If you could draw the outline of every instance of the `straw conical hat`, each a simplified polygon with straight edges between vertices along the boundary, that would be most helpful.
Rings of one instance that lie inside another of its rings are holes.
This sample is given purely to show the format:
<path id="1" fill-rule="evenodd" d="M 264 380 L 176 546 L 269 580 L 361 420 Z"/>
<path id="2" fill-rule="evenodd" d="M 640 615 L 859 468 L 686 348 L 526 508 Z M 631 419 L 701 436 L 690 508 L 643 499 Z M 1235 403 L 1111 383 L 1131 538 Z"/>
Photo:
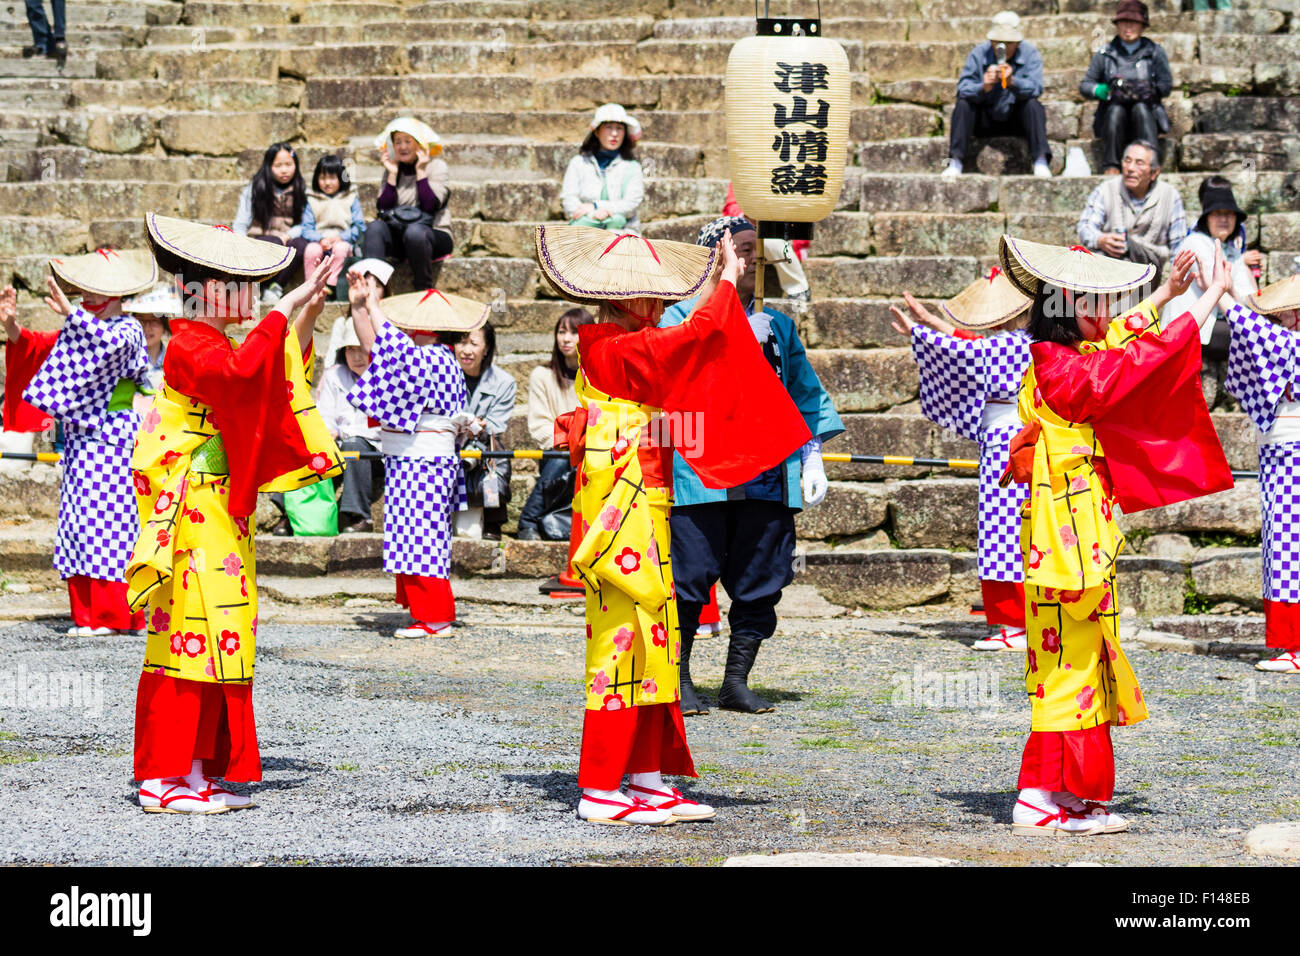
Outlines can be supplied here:
<path id="1" fill-rule="evenodd" d="M 993 268 L 987 277 L 978 279 L 952 299 L 941 304 L 941 309 L 953 323 L 959 327 L 972 331 L 992 328 L 1015 318 L 1031 306 L 1032 301 L 1007 279 L 1004 273 L 998 268 Z"/>
<path id="2" fill-rule="evenodd" d="M 439 155 L 442 151 L 440 139 L 433 129 L 422 121 L 408 116 L 395 118 L 375 139 L 375 147 L 379 149 L 387 146 L 391 156 L 393 151 L 392 137 L 394 133 L 400 132 L 411 136 L 421 148 L 428 152 L 431 157 Z"/>
<path id="3" fill-rule="evenodd" d="M 613 235 L 608 231 L 584 226 L 544 225 L 536 228 L 536 257 L 544 276 L 560 295 L 574 301 L 595 304 L 605 301 L 647 297 L 675 301 L 689 298 L 697 294 L 712 271 L 718 250 L 687 243 L 664 240 L 652 241 L 632 234 Z"/>
<path id="4" fill-rule="evenodd" d="M 215 226 L 147 213 L 145 219 L 147 234 L 156 255 L 166 260 L 163 265 L 178 276 L 183 275 L 185 263 L 191 263 L 204 269 L 238 278 L 263 279 L 284 269 L 294 257 L 294 250 L 290 247 L 237 235 L 224 226 Z"/>
<path id="5" fill-rule="evenodd" d="M 1300 275 L 1293 275 L 1267 286 L 1258 293 L 1248 296 L 1248 303 L 1254 311 L 1260 314 L 1273 314 L 1278 312 L 1300 308 Z"/>
<path id="6" fill-rule="evenodd" d="M 119 251 L 104 248 L 88 254 L 72 257 L 50 258 L 49 266 L 56 277 L 65 288 L 112 297 L 125 297 L 152 287 L 158 281 L 158 267 L 152 255 L 146 250 Z"/>
<path id="7" fill-rule="evenodd" d="M 436 289 L 405 294 L 380 300 L 380 310 L 386 319 L 399 328 L 417 331 L 438 332 L 469 332 L 483 327 L 488 318 L 489 306 L 460 296 L 444 293 Z"/>
<path id="8" fill-rule="evenodd" d="M 1044 283 L 1079 292 L 1115 294 L 1136 289 L 1151 280 L 1156 274 L 1155 266 L 1138 264 L 1094 254 L 1079 246 L 1068 247 L 1038 243 L 1003 235 L 999 245 L 999 256 L 1002 268 L 1007 277 L 1020 291 L 1029 296 L 1035 297 Z"/>

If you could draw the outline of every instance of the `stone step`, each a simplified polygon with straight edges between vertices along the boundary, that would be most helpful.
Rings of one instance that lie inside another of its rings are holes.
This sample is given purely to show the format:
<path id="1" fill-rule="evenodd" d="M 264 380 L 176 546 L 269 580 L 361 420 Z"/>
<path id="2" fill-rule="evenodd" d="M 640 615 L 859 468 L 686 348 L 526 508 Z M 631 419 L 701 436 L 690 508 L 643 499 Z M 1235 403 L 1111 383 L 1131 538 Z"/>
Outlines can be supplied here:
<path id="1" fill-rule="evenodd" d="M 93 51 L 74 58 L 70 58 L 60 66 L 54 59 L 41 58 L 24 59 L 20 57 L 8 56 L 0 57 L 0 78 L 29 78 L 33 79 L 68 78 L 91 78 L 96 76 L 97 52 Z"/>
<path id="2" fill-rule="evenodd" d="M 139 47 L 145 44 L 149 28 L 142 26 L 110 25 L 101 24 L 91 27 L 75 27 L 69 24 L 65 34 L 70 59 L 85 55 L 90 50 L 111 51 L 129 46 Z M 21 55 L 22 48 L 32 43 L 31 31 L 25 23 L 21 26 L 5 27 L 0 24 L 0 57 L 8 58 Z"/>
<path id="3" fill-rule="evenodd" d="M 77 0 L 67 6 L 66 16 L 69 33 L 74 29 L 92 25 L 107 27 L 118 26 L 142 26 L 177 22 L 183 4 L 166 0 Z M 16 1 L 0 7 L 0 28 L 27 29 L 27 24 L 24 6 Z"/>

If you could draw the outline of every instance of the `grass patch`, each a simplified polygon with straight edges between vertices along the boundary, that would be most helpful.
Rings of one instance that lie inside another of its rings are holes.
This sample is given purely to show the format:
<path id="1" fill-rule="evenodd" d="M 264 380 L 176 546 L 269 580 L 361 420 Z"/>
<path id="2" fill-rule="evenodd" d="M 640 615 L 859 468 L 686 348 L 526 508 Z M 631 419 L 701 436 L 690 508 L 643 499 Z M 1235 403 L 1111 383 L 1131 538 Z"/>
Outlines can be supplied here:
<path id="1" fill-rule="evenodd" d="M 355 772 L 359 770 L 359 765 L 355 763 L 345 762 L 336 765 L 334 769 L 337 771 L 346 772 Z"/>
<path id="2" fill-rule="evenodd" d="M 54 756 L 53 754 L 23 750 L 0 751 L 0 766 L 20 764 L 39 761 L 47 757 Z"/>
<path id="3" fill-rule="evenodd" d="M 845 749 L 849 747 L 849 744 L 840 739 L 832 737 L 820 737 L 818 738 L 800 738 L 798 742 L 801 749 Z"/>
<path id="4" fill-rule="evenodd" d="M 767 744 L 761 741 L 745 741 L 740 744 L 740 749 L 761 750 L 766 748 Z"/>

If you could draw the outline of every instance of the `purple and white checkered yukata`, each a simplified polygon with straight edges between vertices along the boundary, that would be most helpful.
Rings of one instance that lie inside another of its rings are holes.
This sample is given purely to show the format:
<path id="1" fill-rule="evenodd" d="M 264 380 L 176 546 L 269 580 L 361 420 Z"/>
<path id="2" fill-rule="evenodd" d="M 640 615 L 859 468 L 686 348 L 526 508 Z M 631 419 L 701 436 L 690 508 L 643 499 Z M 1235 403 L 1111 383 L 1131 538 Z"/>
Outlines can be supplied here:
<path id="1" fill-rule="evenodd" d="M 1028 497 L 1028 487 L 1014 483 L 1004 489 L 997 484 L 1008 460 L 1010 439 L 1023 427 L 1015 410 L 1019 387 L 1031 359 L 1029 334 L 1020 330 L 971 339 L 956 337 L 917 324 L 912 330 L 912 347 L 920 374 L 920 397 L 923 414 L 933 422 L 980 444 L 978 528 L 978 574 L 984 581 L 1024 582 L 1020 543 L 1021 507 Z"/>
<path id="2" fill-rule="evenodd" d="M 440 345 L 418 346 L 405 334 L 385 321 L 376 336 L 370 366 L 347 395 L 348 402 L 382 424 L 381 443 L 385 456 L 385 509 L 383 566 L 386 573 L 449 579 L 451 567 L 451 512 L 464 509 L 465 485 L 455 445 L 454 428 L 445 419 L 465 409 L 467 399 L 464 375 L 450 348 Z"/>
<path id="3" fill-rule="evenodd" d="M 123 408 L 110 410 L 110 400 L 119 383 L 126 379 L 143 389 L 149 389 L 149 362 L 142 326 L 129 316 L 101 320 L 78 308 L 68 316 L 51 352 L 23 393 L 24 400 L 54 417 L 63 428 L 63 467 L 54 566 L 63 579 L 82 576 L 113 582 L 123 581 L 125 570 L 140 531 L 130 460 L 140 419 L 127 398 Z"/>
<path id="4" fill-rule="evenodd" d="M 1300 605 L 1300 402 L 1294 397 L 1300 394 L 1300 336 L 1239 305 L 1233 305 L 1226 314 L 1231 330 L 1226 388 L 1240 403 L 1259 431 L 1259 482 L 1262 516 L 1263 598 L 1267 601 Z"/>

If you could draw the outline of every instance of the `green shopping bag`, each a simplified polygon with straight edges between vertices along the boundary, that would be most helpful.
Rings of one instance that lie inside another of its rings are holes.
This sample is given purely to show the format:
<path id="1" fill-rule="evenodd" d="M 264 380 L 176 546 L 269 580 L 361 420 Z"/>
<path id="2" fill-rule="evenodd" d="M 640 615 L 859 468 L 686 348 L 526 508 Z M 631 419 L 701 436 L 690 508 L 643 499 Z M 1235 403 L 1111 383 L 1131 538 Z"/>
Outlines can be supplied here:
<path id="1" fill-rule="evenodd" d="M 284 492 L 284 505 L 294 536 L 333 536 L 338 534 L 338 512 L 333 481 L 321 480 L 302 488 Z"/>

